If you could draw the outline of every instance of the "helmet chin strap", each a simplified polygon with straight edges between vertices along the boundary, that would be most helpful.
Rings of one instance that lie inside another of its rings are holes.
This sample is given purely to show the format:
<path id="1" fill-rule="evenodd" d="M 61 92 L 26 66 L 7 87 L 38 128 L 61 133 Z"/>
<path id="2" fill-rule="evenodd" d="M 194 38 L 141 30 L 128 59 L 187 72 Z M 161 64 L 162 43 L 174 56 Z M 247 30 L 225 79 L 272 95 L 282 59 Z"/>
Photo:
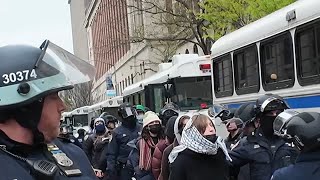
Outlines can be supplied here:
<path id="1" fill-rule="evenodd" d="M 34 145 L 37 144 L 44 143 L 44 135 L 38 129 L 38 124 L 39 124 L 42 113 L 43 105 L 43 99 L 40 99 L 22 107 L 20 107 L 16 109 L 13 110 L 13 118 L 15 118 L 18 123 L 23 127 L 31 130 L 33 134 L 33 139 Z"/>

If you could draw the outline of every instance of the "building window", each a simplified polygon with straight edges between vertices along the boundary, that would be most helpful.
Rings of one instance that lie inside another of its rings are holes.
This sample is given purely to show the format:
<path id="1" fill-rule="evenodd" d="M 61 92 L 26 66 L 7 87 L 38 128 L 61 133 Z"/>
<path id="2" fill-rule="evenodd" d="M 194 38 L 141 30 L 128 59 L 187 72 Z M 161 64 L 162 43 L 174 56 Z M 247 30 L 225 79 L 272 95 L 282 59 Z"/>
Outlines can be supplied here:
<path id="1" fill-rule="evenodd" d="M 198 54 L 198 48 L 196 44 L 194 44 L 193 48 L 193 52 L 194 54 Z"/>
<path id="2" fill-rule="evenodd" d="M 127 80 L 128 78 L 128 87 L 130 84 L 130 76 L 128 76 Z"/>
<path id="3" fill-rule="evenodd" d="M 283 34 L 272 38 L 265 41 L 261 43 L 261 67 L 263 83 L 263 88 L 267 91 L 292 87 L 294 83 L 293 54 L 292 39 L 289 31 Z"/>
<path id="4" fill-rule="evenodd" d="M 134 77 L 132 73 L 131 75 L 131 81 L 133 85 L 134 83 Z"/>
<path id="5" fill-rule="evenodd" d="M 302 86 L 316 84 L 320 84 L 320 50 L 320 22 L 318 21 L 315 23 L 313 22 L 302 27 L 297 29 L 296 38 L 295 37 L 296 43 L 296 50 L 297 68 L 298 78 L 299 82 Z"/>
<path id="6" fill-rule="evenodd" d="M 214 85 L 215 95 L 216 97 L 220 97 L 231 96 L 233 93 L 233 86 L 232 67 L 231 56 L 229 55 L 225 55 L 225 56 L 218 58 L 217 58 L 213 60 L 214 72 Z"/>
<path id="7" fill-rule="evenodd" d="M 258 58 L 258 54 L 256 45 L 255 44 L 242 50 L 238 51 L 234 53 L 234 67 L 235 85 L 235 89 L 237 93 L 238 94 L 245 94 L 257 92 L 259 91 L 259 83 Z"/>
<path id="8" fill-rule="evenodd" d="M 187 48 L 185 51 L 185 54 L 189 54 L 189 50 Z"/>

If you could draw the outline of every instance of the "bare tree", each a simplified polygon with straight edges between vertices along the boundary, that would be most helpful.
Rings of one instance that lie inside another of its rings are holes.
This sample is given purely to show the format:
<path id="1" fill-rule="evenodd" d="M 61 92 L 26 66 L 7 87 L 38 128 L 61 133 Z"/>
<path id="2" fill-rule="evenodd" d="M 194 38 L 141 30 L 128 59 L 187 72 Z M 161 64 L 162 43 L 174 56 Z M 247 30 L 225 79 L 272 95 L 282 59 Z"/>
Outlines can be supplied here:
<path id="1" fill-rule="evenodd" d="M 67 107 L 67 110 L 71 110 L 75 109 L 79 107 L 92 105 L 93 101 L 92 94 L 91 96 L 91 91 L 93 87 L 93 83 L 91 82 L 86 82 L 88 83 L 84 83 L 77 85 L 75 85 L 73 89 L 66 91 L 65 91 L 63 99 Z"/>
<path id="2" fill-rule="evenodd" d="M 172 54 L 170 51 L 182 43 L 186 43 L 187 42 L 192 43 L 200 47 L 205 55 L 210 53 L 210 47 L 208 47 L 208 34 L 206 31 L 208 24 L 203 20 L 198 18 L 198 14 L 203 11 L 199 4 L 199 0 L 164 0 L 160 1 L 156 0 L 128 0 L 127 4 L 129 11 L 129 18 L 131 14 L 131 28 L 130 43 L 146 43 L 160 45 L 159 52 L 170 54 Z"/>

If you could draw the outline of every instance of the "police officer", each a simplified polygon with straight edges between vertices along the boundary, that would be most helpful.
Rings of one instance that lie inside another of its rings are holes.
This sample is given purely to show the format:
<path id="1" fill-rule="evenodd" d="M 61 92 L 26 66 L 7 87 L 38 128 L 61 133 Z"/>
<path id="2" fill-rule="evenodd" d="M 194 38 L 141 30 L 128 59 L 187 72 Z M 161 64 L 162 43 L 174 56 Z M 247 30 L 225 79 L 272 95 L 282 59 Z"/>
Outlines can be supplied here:
<path id="1" fill-rule="evenodd" d="M 168 103 L 160 110 L 159 114 L 159 118 L 162 120 L 162 125 L 165 127 L 170 118 L 174 116 L 178 116 L 180 111 L 180 110 L 179 106 L 173 103 Z"/>
<path id="2" fill-rule="evenodd" d="M 229 110 L 224 110 L 218 115 L 222 121 L 226 126 L 227 130 L 229 133 L 229 134 L 225 141 L 226 145 L 228 149 L 231 149 L 231 145 L 232 147 L 238 140 L 239 142 L 242 132 L 243 123 L 242 120 L 239 118 L 234 116 L 234 112 L 235 113 L 237 109 L 233 108 Z"/>
<path id="3" fill-rule="evenodd" d="M 240 140 L 238 144 L 234 147 L 230 154 L 232 161 L 233 168 L 238 168 L 249 163 L 250 167 L 250 180 L 269 180 L 275 170 L 288 165 L 294 161 L 297 153 L 294 148 L 290 147 L 284 140 L 277 136 L 273 136 L 273 122 L 277 115 L 285 109 L 289 109 L 287 105 L 282 98 L 276 95 L 269 94 L 271 95 L 264 95 L 258 98 L 256 102 L 256 118 L 254 118 L 255 131 L 250 135 Z M 235 178 L 236 176 L 234 173 L 233 175 Z"/>
<path id="4" fill-rule="evenodd" d="M 82 148 L 82 144 L 78 141 L 78 139 L 73 136 L 73 130 L 72 126 L 71 126 L 64 124 L 62 126 L 61 124 L 60 131 L 59 137 L 61 138 L 64 138 L 68 140 L 72 143 L 76 145 L 81 148 Z"/>
<path id="5" fill-rule="evenodd" d="M 293 143 L 300 153 L 297 159 L 295 164 L 275 171 L 273 175 L 272 180 L 288 180 L 286 179 L 295 180 L 307 179 L 310 180 L 320 180 L 320 131 L 319 133 L 320 126 L 320 114 L 315 112 L 304 112 L 293 116 L 289 118 L 287 125 L 285 125 L 286 132 L 283 133 L 283 137 Z M 278 123 L 273 127 L 280 127 L 278 125 L 283 123 Z M 286 118 L 289 116 L 282 116 Z"/>
<path id="6" fill-rule="evenodd" d="M 2 65 L 0 67 L 0 162 L 6 162 L 1 164 L 0 173 L 2 178 L 8 179 L 39 180 L 45 179 L 49 180 L 53 179 L 57 180 L 64 179 L 96 179 L 95 175 L 91 166 L 83 151 L 66 139 L 56 139 L 59 134 L 61 112 L 65 110 L 64 104 L 58 94 L 59 91 L 70 89 L 77 83 L 83 83 L 93 79 L 95 72 L 94 68 L 86 62 L 81 60 L 58 46 L 46 40 L 39 48 L 21 45 L 16 45 L 0 47 L 0 57 Z"/>
<path id="7" fill-rule="evenodd" d="M 121 118 L 121 125 L 114 130 L 112 135 L 112 139 L 108 146 L 107 155 L 107 175 L 109 179 L 114 180 L 114 179 L 127 180 L 131 179 L 131 173 L 130 169 L 126 167 L 127 158 L 132 149 L 126 144 L 130 141 L 136 139 L 139 135 L 142 128 L 137 122 L 136 116 L 137 116 L 136 112 L 132 105 L 126 103 L 122 103 L 118 109 L 118 114 Z"/>

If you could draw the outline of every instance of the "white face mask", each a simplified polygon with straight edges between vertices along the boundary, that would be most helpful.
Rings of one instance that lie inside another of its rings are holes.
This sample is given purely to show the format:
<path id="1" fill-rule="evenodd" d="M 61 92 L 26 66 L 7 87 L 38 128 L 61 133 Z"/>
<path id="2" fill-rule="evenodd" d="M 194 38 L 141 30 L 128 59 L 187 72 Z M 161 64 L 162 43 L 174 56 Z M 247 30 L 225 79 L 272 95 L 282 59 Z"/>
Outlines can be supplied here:
<path id="1" fill-rule="evenodd" d="M 137 117 L 138 120 L 143 120 L 144 114 L 138 114 Z"/>

